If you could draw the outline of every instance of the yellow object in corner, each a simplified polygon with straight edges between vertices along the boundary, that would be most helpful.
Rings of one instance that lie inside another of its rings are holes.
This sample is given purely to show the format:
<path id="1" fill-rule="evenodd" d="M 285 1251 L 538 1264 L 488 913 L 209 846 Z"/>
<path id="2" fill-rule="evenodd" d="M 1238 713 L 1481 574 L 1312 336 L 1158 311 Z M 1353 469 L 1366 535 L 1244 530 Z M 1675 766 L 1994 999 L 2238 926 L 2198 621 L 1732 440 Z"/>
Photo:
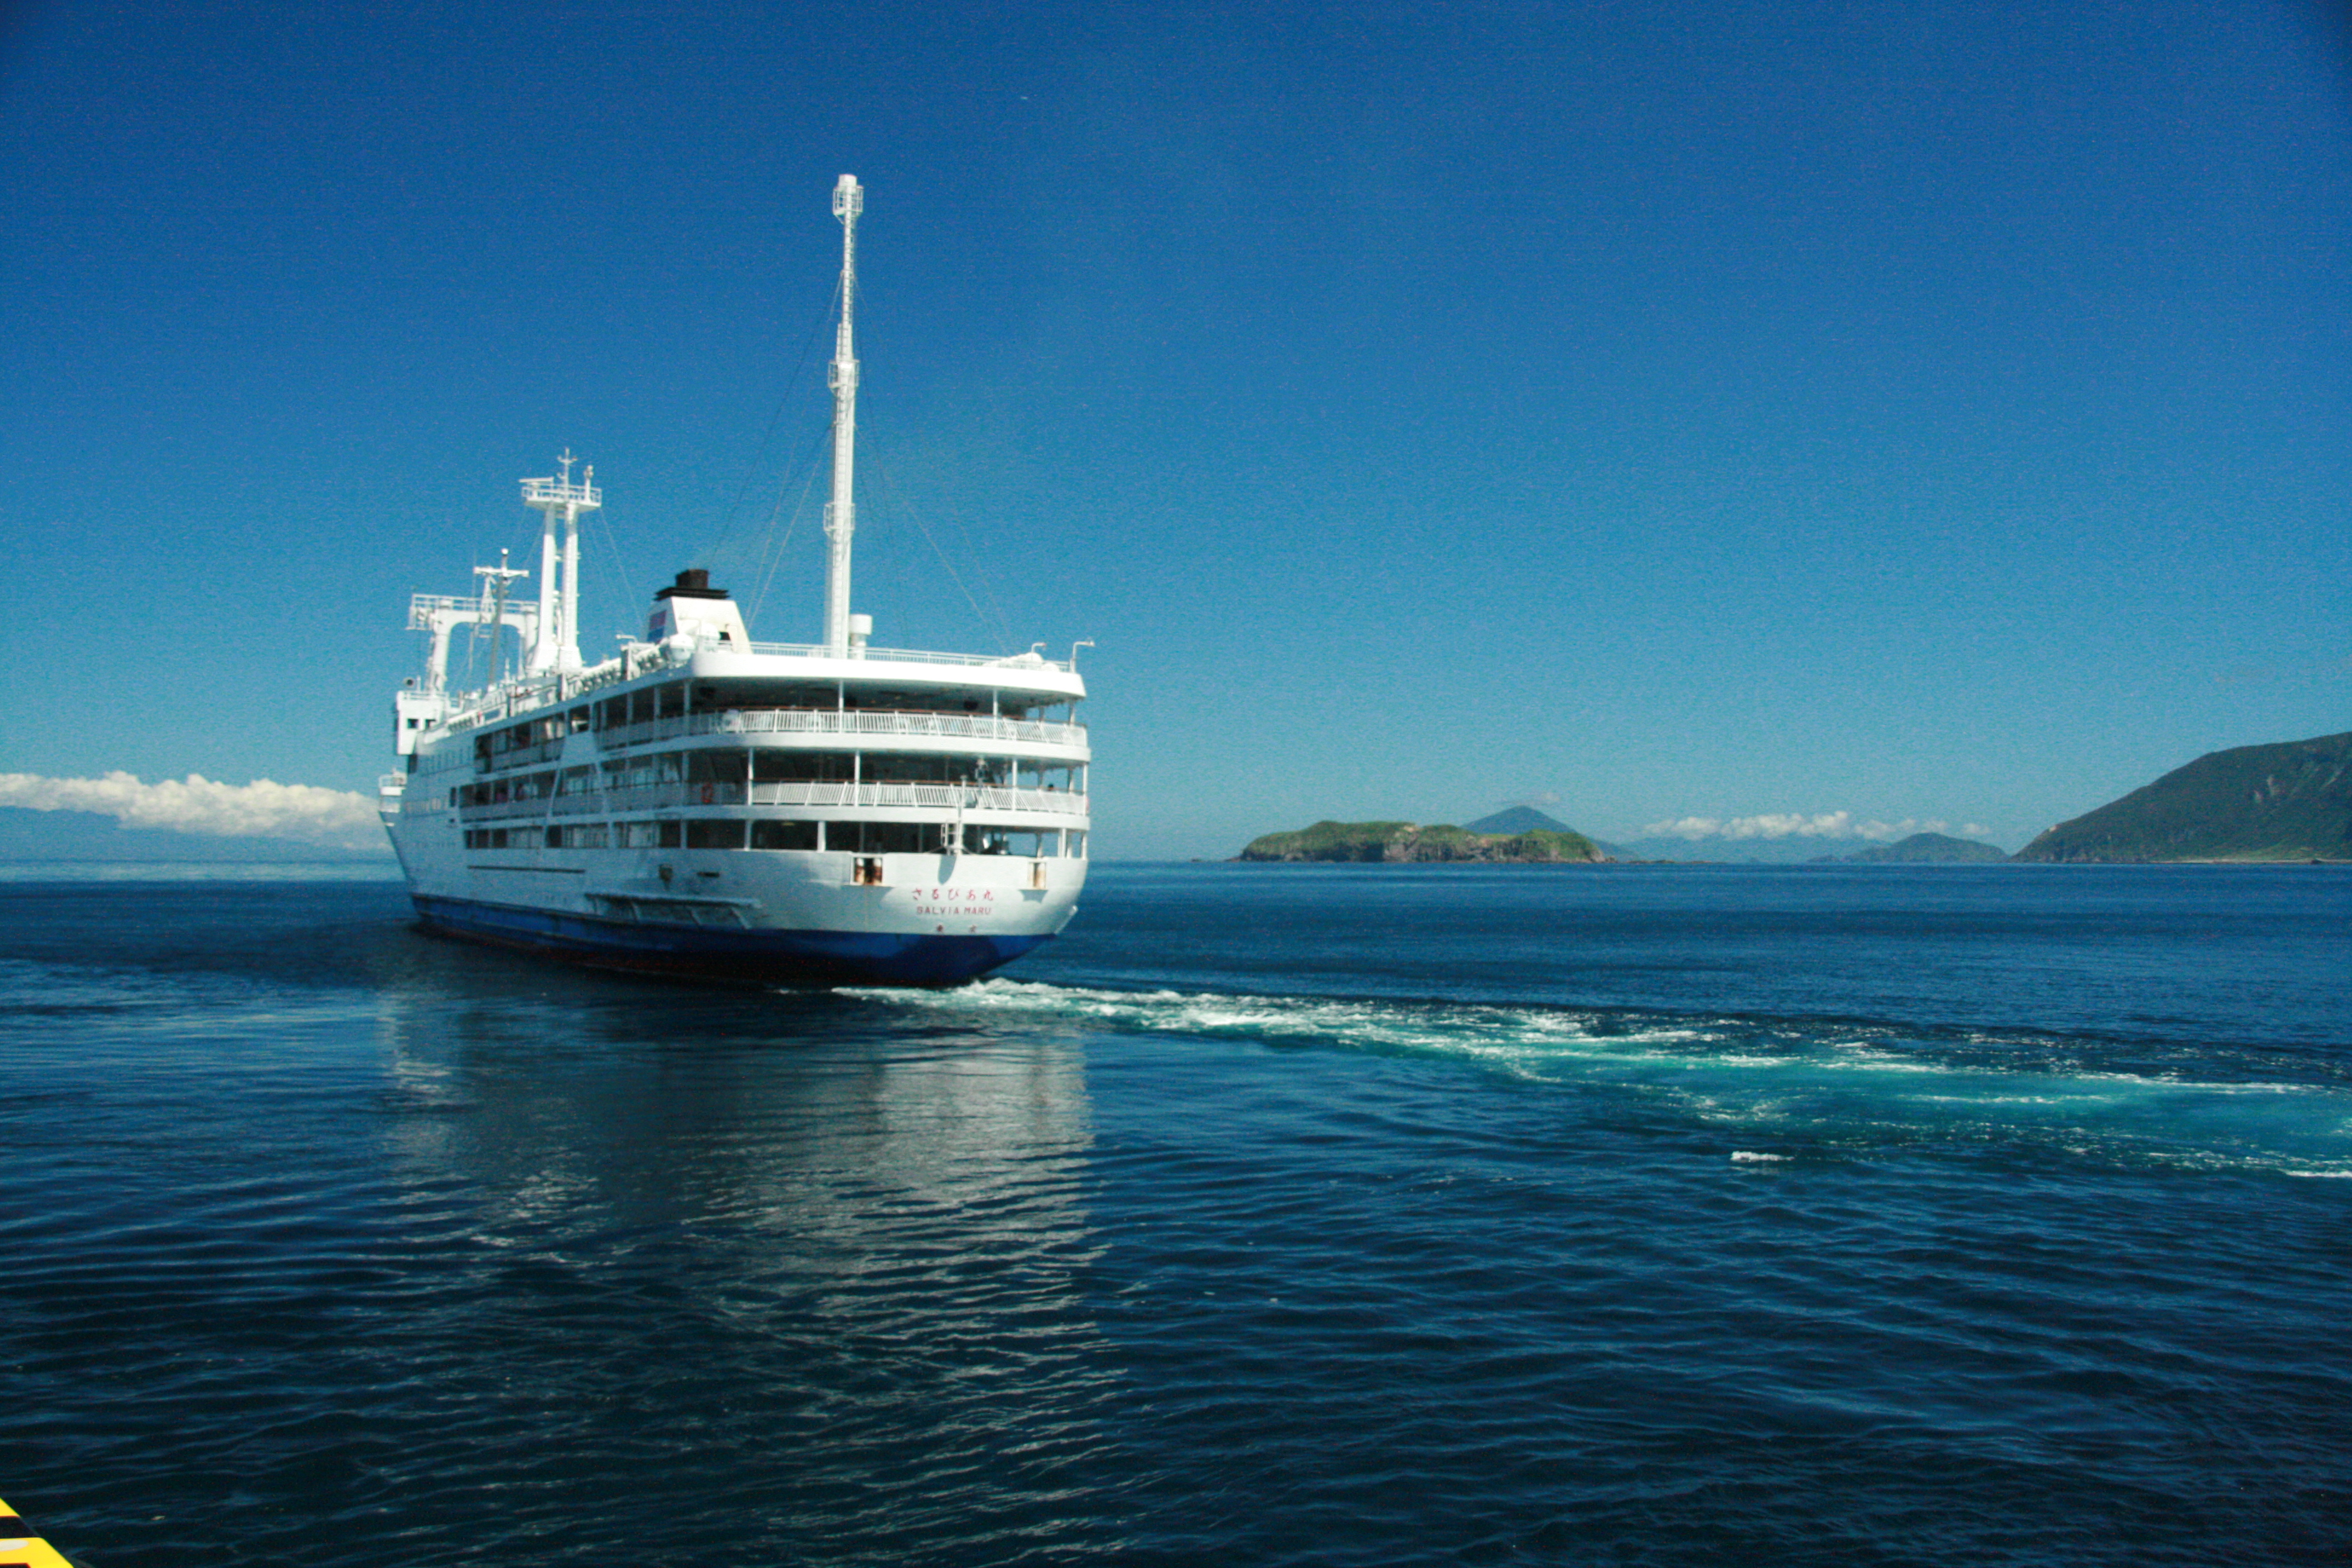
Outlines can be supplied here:
<path id="1" fill-rule="evenodd" d="M 16 1513 L 5 1501 L 0 1501 L 0 1568 L 72 1568 L 71 1563 L 36 1533 L 33 1526 Z"/>

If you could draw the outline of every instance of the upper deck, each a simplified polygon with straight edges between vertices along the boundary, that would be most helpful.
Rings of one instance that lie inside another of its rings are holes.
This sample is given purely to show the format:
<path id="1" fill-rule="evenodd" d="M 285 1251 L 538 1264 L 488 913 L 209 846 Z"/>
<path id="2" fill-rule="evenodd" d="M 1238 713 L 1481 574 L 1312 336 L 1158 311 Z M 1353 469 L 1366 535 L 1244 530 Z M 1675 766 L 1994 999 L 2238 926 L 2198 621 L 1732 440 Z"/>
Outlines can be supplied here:
<path id="1" fill-rule="evenodd" d="M 723 639 L 674 637 L 659 644 L 631 644 L 616 658 L 575 673 L 525 678 L 452 699 L 439 728 L 455 734 L 588 697 L 607 700 L 630 689 L 681 679 L 725 692 L 714 707 L 903 707 L 985 712 L 992 718 L 1020 717 L 1034 709 L 1083 701 L 1087 689 L 1074 662 L 1048 659 L 1035 652 L 993 657 L 924 650 L 869 649 L 845 658 L 818 645 L 749 643 L 739 647 Z"/>

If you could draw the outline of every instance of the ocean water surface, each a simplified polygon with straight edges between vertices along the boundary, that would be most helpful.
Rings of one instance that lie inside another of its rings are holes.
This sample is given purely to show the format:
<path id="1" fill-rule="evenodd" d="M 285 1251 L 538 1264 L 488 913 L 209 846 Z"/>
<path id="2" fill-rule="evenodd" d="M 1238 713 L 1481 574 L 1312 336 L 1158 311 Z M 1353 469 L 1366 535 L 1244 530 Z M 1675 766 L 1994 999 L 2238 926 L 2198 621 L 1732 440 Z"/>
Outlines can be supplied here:
<path id="1" fill-rule="evenodd" d="M 1102 865 L 1069 933 L 997 979 L 948 993 L 728 994 L 594 975 L 421 935 L 397 884 L 322 874 L 248 879 L 0 875 L 0 1493 L 83 1566 L 651 1563 L 2330 1563 L 2352 1558 L 2352 872 L 2341 868 L 1367 868 Z"/>

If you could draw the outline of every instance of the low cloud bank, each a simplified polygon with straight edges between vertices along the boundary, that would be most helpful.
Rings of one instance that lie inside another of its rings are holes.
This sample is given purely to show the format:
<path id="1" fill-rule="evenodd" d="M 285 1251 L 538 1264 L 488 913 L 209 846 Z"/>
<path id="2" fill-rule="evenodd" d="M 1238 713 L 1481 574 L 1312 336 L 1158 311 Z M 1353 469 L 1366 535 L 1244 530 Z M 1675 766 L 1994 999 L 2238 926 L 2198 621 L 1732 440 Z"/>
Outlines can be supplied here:
<path id="1" fill-rule="evenodd" d="M 280 838 L 341 849 L 381 850 L 386 846 L 374 803 L 358 793 L 261 780 L 242 786 L 217 783 L 192 773 L 184 780 L 165 780 L 151 784 L 118 770 L 94 779 L 56 779 L 20 773 L 0 774 L 0 806 L 95 813 L 115 816 L 125 827 L 160 829 L 217 837 Z"/>
<path id="2" fill-rule="evenodd" d="M 1768 814 L 1727 819 L 1690 816 L 1648 824 L 1642 831 L 1647 837 L 1673 837 L 1694 842 L 1706 838 L 1747 839 L 1780 839 L 1792 837 L 1892 841 L 1920 833 L 1956 833 L 1963 837 L 1982 838 L 1991 831 L 1979 824 L 1964 823 L 1956 829 L 1943 819 L 1906 819 L 1892 823 L 1873 819 L 1856 820 L 1849 811 L 1815 814 Z"/>

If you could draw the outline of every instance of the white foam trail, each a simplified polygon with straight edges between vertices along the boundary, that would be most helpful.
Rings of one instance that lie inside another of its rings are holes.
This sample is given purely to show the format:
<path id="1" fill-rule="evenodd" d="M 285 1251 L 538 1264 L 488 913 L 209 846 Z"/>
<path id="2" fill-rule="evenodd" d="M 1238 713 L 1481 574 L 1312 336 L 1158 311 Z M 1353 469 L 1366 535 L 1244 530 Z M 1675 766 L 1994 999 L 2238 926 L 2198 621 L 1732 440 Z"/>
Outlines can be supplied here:
<path id="1" fill-rule="evenodd" d="M 1690 1052 L 1673 1048 L 1704 1044 L 1713 1037 L 1709 1031 L 1686 1026 L 1631 1029 L 1597 1029 L 1592 1016 L 1546 1009 L 1170 992 L 1129 993 L 998 980 L 949 992 L 920 994 L 877 991 L 864 993 L 877 999 L 949 1010 L 1086 1016 L 1151 1033 L 1223 1036 L 1239 1034 L 1269 1039 L 1471 1056 L 1516 1068 L 1573 1057 L 1593 1061 L 1653 1062 L 1688 1058 Z"/>
<path id="2" fill-rule="evenodd" d="M 1958 1042 L 1967 1058 L 1896 1029 L 1737 1019 L 1622 1017 L 1567 1008 L 1160 991 L 1129 992 L 998 980 L 944 993 L 866 992 L 884 1004 L 974 1016 L 1034 1017 L 1171 1040 L 1221 1039 L 1449 1058 L 1529 1082 L 1633 1096 L 1710 1124 L 1853 1145 L 2024 1146 L 2193 1169 L 2252 1169 L 2325 1174 L 2352 1150 L 2347 1090 L 2326 1083 L 2195 1080 L 2167 1070 L 2133 1071 L 2052 1059 L 2051 1047 L 2072 1042 L 1974 1035 Z M 1742 1150 L 1734 1161 L 1760 1163 L 1790 1158 Z"/>

